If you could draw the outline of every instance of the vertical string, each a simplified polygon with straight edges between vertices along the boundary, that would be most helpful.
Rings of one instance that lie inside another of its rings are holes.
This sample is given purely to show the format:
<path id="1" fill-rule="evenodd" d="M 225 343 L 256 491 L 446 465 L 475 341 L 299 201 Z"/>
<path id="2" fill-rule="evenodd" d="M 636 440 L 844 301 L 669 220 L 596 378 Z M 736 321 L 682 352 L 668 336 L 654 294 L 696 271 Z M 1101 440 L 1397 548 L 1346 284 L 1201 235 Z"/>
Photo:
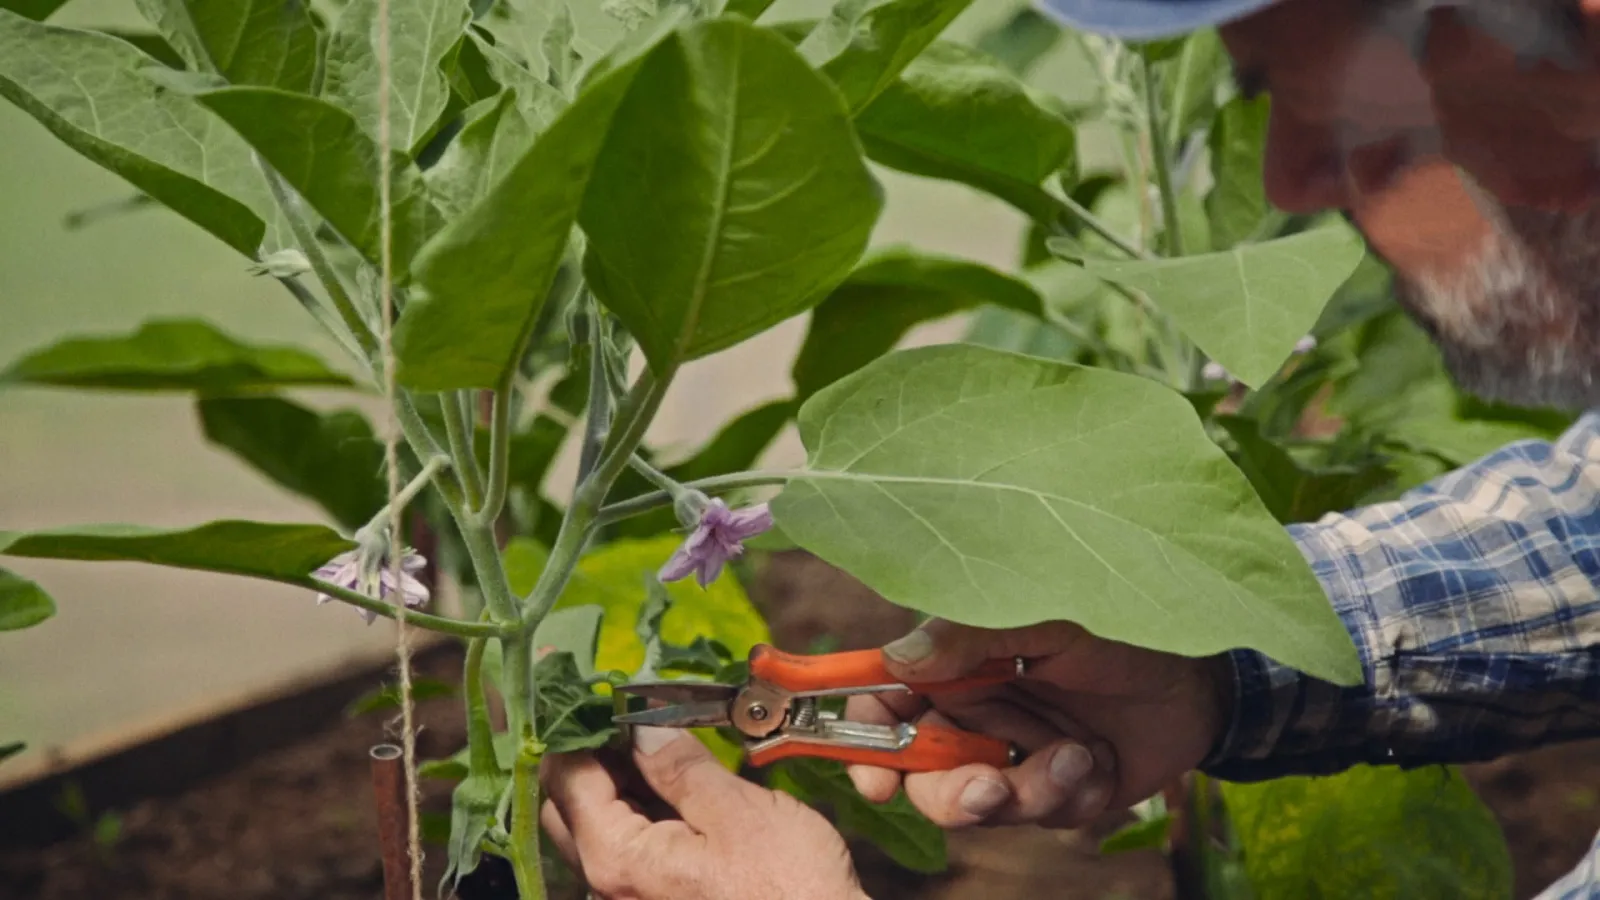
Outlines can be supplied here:
<path id="1" fill-rule="evenodd" d="M 377 0 L 378 126 L 380 233 L 381 353 L 385 402 L 384 442 L 390 513 L 389 532 L 392 550 L 389 560 L 397 597 L 396 646 L 402 714 L 402 751 L 408 827 L 407 840 L 412 900 L 421 900 L 421 852 L 415 750 L 414 703 L 411 668 L 412 652 L 407 610 L 400 590 L 403 549 L 402 511 L 395 501 L 401 489 L 398 457 L 399 423 L 396 408 L 398 390 L 392 338 L 394 313 L 393 288 L 391 167 L 392 143 L 390 114 L 391 80 L 390 0 Z"/>

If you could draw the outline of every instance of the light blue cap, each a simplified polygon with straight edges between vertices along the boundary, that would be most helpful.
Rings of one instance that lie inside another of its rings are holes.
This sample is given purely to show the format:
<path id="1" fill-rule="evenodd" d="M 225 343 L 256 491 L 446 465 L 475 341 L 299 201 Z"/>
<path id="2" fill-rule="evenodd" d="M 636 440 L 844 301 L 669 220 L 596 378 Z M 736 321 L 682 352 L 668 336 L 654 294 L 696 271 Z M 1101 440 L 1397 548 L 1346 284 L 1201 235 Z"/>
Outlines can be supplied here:
<path id="1" fill-rule="evenodd" d="M 1138 41 L 1166 38 L 1227 23 L 1272 5 L 1280 0 L 1035 0 L 1041 12 L 1068 26 L 1083 31 Z"/>

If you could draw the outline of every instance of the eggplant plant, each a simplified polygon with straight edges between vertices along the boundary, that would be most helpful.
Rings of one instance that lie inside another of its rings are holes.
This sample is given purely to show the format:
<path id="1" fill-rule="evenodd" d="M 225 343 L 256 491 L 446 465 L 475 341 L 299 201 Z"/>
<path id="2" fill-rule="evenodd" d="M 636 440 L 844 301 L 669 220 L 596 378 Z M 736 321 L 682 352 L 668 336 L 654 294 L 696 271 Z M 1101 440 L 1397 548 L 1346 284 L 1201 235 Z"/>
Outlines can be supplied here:
<path id="1" fill-rule="evenodd" d="M 1355 648 L 1282 525 L 1385 496 L 1507 438 L 1558 431 L 1562 422 L 1475 408 L 1453 392 L 1425 339 L 1388 305 L 1386 275 L 1342 220 L 1283 216 L 1266 204 L 1259 172 L 1268 101 L 1236 95 L 1214 33 L 1139 47 L 1071 33 L 1007 2 L 970 41 L 942 37 L 973 0 L 843 0 L 817 20 L 772 20 L 769 0 L 631 0 L 572 10 L 564 0 L 405 0 L 380 9 L 377 0 L 137 0 L 150 31 L 134 35 L 48 23 L 59 0 L 0 0 L 0 92 L 73 150 L 129 182 L 140 206 L 164 206 L 241 254 L 241 274 L 273 279 L 347 351 L 338 365 L 193 319 L 150 321 L 131 334 L 70 336 L 0 369 L 4 387 L 189 393 L 208 439 L 327 512 L 323 522 L 216 521 L 173 530 L 114 524 L 0 534 L 0 555 L 134 561 L 266 579 L 464 641 L 468 747 L 420 773 L 458 781 L 447 843 L 452 880 L 470 874 L 486 852 L 509 860 L 522 898 L 547 896 L 537 823 L 539 759 L 613 739 L 611 684 L 644 675 L 726 675 L 766 633 L 737 580 L 744 547 L 799 547 L 852 574 L 892 603 L 966 623 L 1000 628 L 1068 618 L 1109 639 L 1190 656 L 1248 647 L 1335 684 L 1361 678 Z M 1296 843 L 1264 824 L 1318 818 L 1344 841 L 1384 840 L 1338 812 L 1435 789 L 1394 771 L 1348 789 L 1230 791 L 1235 826 L 1212 865 L 1215 895 L 1308 895 L 1325 872 L 1293 863 Z M 741 413 L 687 457 L 668 462 L 644 436 L 682 368 L 802 315 L 809 331 L 791 366 L 793 396 Z M 1007 203 L 1029 227 L 1011 272 L 910 246 L 874 246 L 885 168 L 957 184 Z M 784 763 L 772 784 L 851 813 L 840 818 L 915 869 L 943 867 L 943 837 L 905 803 L 865 805 L 835 769 Z M 1491 893 L 1510 876 L 1498 835 L 1469 791 L 1435 818 L 1433 851 Z M 379 428 L 358 411 L 319 412 L 290 397 L 305 386 L 385 393 L 400 434 L 391 490 Z M 55 603 L 39 584 L 0 570 L 0 629 L 46 620 Z M 960 314 L 972 323 L 963 342 L 896 350 L 913 326 Z M 764 450 L 795 423 L 809 455 L 799 469 L 757 468 Z M 1095 91 L 1090 105 L 1064 103 L 1048 61 L 1071 57 Z M 1121 846 L 1163 845 L 1172 837 L 1156 802 Z M 462 588 L 462 615 L 432 609 L 427 567 Z M 568 443 L 579 448 L 575 482 L 553 488 L 551 462 Z M 490 696 L 503 703 L 504 731 L 491 728 Z M 705 733 L 733 764 L 739 748 Z M 1407 365 L 1363 369 L 1376 354 Z"/>

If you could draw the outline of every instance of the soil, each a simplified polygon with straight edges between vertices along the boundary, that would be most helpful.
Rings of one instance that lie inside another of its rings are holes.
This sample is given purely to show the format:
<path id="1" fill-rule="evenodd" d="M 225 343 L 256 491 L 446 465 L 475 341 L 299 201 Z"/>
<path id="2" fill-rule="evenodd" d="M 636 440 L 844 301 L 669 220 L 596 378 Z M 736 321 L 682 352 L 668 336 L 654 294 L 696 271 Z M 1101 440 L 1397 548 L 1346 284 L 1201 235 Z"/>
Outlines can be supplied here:
<path id="1" fill-rule="evenodd" d="M 382 713 L 353 718 L 169 798 L 145 800 L 103 821 L 100 841 L 91 833 L 41 849 L 0 850 L 0 900 L 210 900 L 371 900 L 383 894 L 366 752 L 388 736 Z M 1166 900 L 1174 895 L 1165 860 L 1153 850 L 1103 857 L 1096 852 L 1099 839 L 1122 822 L 1112 816 L 1092 828 L 1070 833 L 1029 828 L 975 830 L 950 837 L 951 868 L 939 876 L 917 876 L 900 869 L 870 846 L 853 847 L 867 891 L 878 900 L 1006 900 L 1047 897 L 1059 900 Z M 1600 741 L 1560 746 L 1467 768 L 1469 775 L 1499 819 L 1510 844 L 1517 873 L 1516 897 L 1527 898 L 1575 863 L 1600 825 Z M 849 577 L 803 554 L 781 554 L 765 566 L 754 591 L 771 622 L 776 644 L 803 651 L 831 637 L 840 649 L 876 646 L 901 634 L 913 623 L 908 612 L 889 606 Z M 453 699 L 420 703 L 419 755 L 435 758 L 453 751 L 463 740 L 459 707 Z M 462 900 L 508 897 L 509 872 L 486 865 L 462 889 Z M 435 846 L 427 853 L 424 886 L 430 897 L 442 871 L 445 851 Z M 448 812 L 448 788 L 424 782 L 425 810 Z M 431 660 L 422 674 L 449 679 L 459 672 L 456 658 Z"/>

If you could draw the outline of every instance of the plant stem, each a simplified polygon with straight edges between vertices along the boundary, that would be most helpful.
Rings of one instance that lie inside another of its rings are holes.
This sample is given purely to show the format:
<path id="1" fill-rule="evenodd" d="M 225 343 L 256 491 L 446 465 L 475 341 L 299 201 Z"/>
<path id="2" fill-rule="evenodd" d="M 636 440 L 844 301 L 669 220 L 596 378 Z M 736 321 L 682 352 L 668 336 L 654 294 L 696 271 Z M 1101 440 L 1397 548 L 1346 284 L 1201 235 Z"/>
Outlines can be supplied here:
<path id="1" fill-rule="evenodd" d="M 1163 236 L 1166 255 L 1170 257 L 1179 257 L 1185 254 L 1177 206 L 1177 198 L 1173 186 L 1171 171 L 1171 153 L 1162 126 L 1161 112 L 1152 69 L 1146 63 L 1143 81 L 1147 116 L 1147 131 L 1163 216 Z"/>
<path id="2" fill-rule="evenodd" d="M 1152 256 L 1120 236 L 1106 223 L 1070 196 L 1064 193 L 1051 195 L 1060 207 L 1083 225 L 1129 257 L 1136 259 L 1148 259 Z"/>
<path id="3" fill-rule="evenodd" d="M 362 533 L 369 533 L 376 527 L 384 525 L 396 510 L 403 510 L 416 495 L 429 484 L 437 473 L 451 464 L 450 458 L 442 454 L 430 457 L 419 473 L 413 478 L 381 509 L 358 531 L 358 535 Z"/>
<path id="4" fill-rule="evenodd" d="M 308 578 L 303 581 L 286 579 L 286 583 L 309 588 L 390 619 L 398 619 L 403 614 L 407 624 L 444 634 L 467 638 L 498 637 L 506 632 L 506 626 L 496 623 L 470 622 L 408 610 L 402 613 L 399 607 L 384 600 L 375 599 L 350 589 L 313 578 Z"/>
<path id="5" fill-rule="evenodd" d="M 684 486 L 662 471 L 656 468 L 636 453 L 629 457 L 629 466 L 669 495 L 675 498 L 686 490 Z"/>
<path id="6" fill-rule="evenodd" d="M 439 395 L 439 400 L 451 456 L 455 459 L 458 478 L 462 485 L 468 510 L 477 510 L 483 503 L 483 487 L 473 444 L 473 433 L 471 425 L 465 414 L 457 392 L 449 392 Z"/>
<path id="7" fill-rule="evenodd" d="M 343 322 L 369 359 L 376 356 L 378 349 L 377 340 L 354 304 L 316 236 L 314 228 L 308 222 L 292 189 L 272 167 L 256 155 L 257 161 L 277 204 L 283 213 L 296 239 Z"/>
<path id="8" fill-rule="evenodd" d="M 349 355 L 364 365 L 368 374 L 373 374 L 370 361 L 344 324 L 324 306 L 320 300 L 295 277 L 283 277 L 276 280 L 328 331 Z"/>
<path id="9" fill-rule="evenodd" d="M 495 389 L 491 414 L 490 439 L 490 458 L 487 484 L 482 505 L 476 516 L 479 522 L 492 527 L 504 508 L 507 492 L 511 431 L 511 410 L 513 398 L 514 370 L 510 370 Z"/>
<path id="10" fill-rule="evenodd" d="M 544 900 L 546 893 L 542 875 L 542 857 L 537 820 L 540 803 L 538 773 L 543 747 L 529 735 L 520 743 L 513 769 L 513 795 L 511 827 L 511 861 L 520 900 Z"/>
<path id="11" fill-rule="evenodd" d="M 786 484 L 791 480 L 806 473 L 796 471 L 790 472 L 748 471 L 715 476 L 683 483 L 681 488 L 699 490 L 707 494 L 747 487 L 778 484 Z M 598 512 L 593 522 L 597 528 L 671 504 L 673 498 L 669 492 L 662 490 L 638 496 L 604 506 Z"/>
<path id="12" fill-rule="evenodd" d="M 582 316 L 590 351 L 587 412 L 578 468 L 578 479 L 580 484 L 589 476 L 599 459 L 600 453 L 611 426 L 612 406 L 611 388 L 606 369 L 605 352 L 602 346 L 601 321 L 593 299 L 588 298 Z"/>
<path id="13" fill-rule="evenodd" d="M 481 671 L 487 640 L 480 638 L 470 641 L 467 650 L 463 680 L 464 684 L 469 754 L 469 770 L 471 774 L 494 774 L 500 770 L 493 744 L 493 733 Z"/>

